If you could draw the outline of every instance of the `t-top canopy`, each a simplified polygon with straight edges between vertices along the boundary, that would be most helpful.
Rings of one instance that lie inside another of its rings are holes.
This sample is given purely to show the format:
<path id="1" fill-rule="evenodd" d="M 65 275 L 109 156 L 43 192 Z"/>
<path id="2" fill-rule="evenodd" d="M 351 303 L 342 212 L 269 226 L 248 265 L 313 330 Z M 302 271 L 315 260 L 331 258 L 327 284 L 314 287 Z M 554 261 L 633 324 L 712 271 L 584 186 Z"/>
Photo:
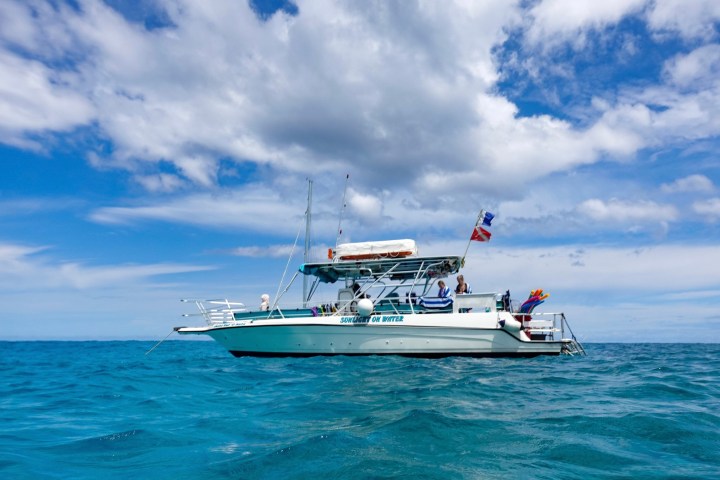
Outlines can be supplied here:
<path id="1" fill-rule="evenodd" d="M 453 256 L 442 256 L 438 257 L 413 257 L 394 259 L 378 259 L 355 261 L 312 263 L 302 264 L 299 270 L 302 274 L 315 276 L 324 283 L 334 283 L 339 279 L 372 278 L 387 277 L 393 280 L 405 280 L 417 278 L 429 278 L 444 277 L 457 273 L 461 266 L 461 257 Z"/>

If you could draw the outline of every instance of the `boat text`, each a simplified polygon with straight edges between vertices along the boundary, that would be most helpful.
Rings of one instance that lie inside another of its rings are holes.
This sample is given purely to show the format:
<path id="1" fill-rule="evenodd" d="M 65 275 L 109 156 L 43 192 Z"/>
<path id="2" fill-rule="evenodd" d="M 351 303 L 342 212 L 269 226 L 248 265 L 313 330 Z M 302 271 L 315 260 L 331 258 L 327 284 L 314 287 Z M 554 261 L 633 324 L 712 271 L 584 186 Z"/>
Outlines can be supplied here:
<path id="1" fill-rule="evenodd" d="M 345 324 L 349 323 L 353 324 L 368 323 L 398 323 L 403 322 L 405 316 L 401 315 L 380 315 L 371 317 L 349 316 L 345 316 L 340 318 L 340 323 Z"/>

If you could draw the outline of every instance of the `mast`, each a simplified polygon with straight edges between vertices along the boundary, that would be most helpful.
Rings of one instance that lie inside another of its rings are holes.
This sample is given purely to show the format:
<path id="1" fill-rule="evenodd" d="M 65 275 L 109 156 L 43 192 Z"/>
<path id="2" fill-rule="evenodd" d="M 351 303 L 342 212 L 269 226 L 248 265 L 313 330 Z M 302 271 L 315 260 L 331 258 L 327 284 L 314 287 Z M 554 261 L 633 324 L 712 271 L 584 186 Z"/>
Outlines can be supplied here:
<path id="1" fill-rule="evenodd" d="M 308 193 L 306 215 L 306 225 L 304 251 L 304 264 L 309 262 L 310 239 L 311 223 L 311 215 L 312 193 L 313 181 L 308 178 Z M 308 275 L 303 275 L 303 308 L 307 308 L 308 294 Z"/>

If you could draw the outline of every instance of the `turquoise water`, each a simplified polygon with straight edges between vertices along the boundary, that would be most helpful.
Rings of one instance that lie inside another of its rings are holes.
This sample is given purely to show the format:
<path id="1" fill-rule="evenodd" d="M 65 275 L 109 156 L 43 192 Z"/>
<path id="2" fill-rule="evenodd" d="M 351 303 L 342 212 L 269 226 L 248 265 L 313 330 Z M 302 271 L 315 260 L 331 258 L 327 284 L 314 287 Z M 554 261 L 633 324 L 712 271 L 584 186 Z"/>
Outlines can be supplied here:
<path id="1" fill-rule="evenodd" d="M 531 359 L 488 359 L 450 358 L 433 360 L 392 357 L 321 357 L 302 359 L 234 358 L 213 342 L 167 341 L 146 357 L 153 342 L 0 342 L 0 478 L 72 478 L 335 479 L 395 478 L 416 479 L 537 478 L 720 478 L 720 345 L 616 344 L 586 344 L 588 357 L 543 357 Z"/>

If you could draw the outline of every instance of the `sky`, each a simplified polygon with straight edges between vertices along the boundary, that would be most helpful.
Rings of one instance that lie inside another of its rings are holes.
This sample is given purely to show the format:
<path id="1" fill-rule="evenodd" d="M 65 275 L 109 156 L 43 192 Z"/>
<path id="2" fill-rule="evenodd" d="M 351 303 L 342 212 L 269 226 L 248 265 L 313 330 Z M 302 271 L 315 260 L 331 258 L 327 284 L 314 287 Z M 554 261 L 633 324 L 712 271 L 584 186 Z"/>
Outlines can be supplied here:
<path id="1" fill-rule="evenodd" d="M 318 261 L 336 241 L 347 242 L 411 238 L 423 255 L 463 255 L 480 209 L 494 212 L 491 241 L 470 244 L 464 274 L 474 291 L 509 291 L 520 302 L 536 287 L 550 293 L 543 310 L 565 313 L 577 337 L 584 342 L 720 342 L 720 3 L 715 0 L 328 1 L 192 0 L 3 0 L 0 9 L 0 340 L 161 339 L 175 326 L 203 323 L 181 299 L 229 298 L 255 308 L 264 292 L 274 298 L 301 264 L 309 181 L 313 184 L 311 258 Z M 282 298 L 298 302 L 301 293 L 295 285 Z"/>

